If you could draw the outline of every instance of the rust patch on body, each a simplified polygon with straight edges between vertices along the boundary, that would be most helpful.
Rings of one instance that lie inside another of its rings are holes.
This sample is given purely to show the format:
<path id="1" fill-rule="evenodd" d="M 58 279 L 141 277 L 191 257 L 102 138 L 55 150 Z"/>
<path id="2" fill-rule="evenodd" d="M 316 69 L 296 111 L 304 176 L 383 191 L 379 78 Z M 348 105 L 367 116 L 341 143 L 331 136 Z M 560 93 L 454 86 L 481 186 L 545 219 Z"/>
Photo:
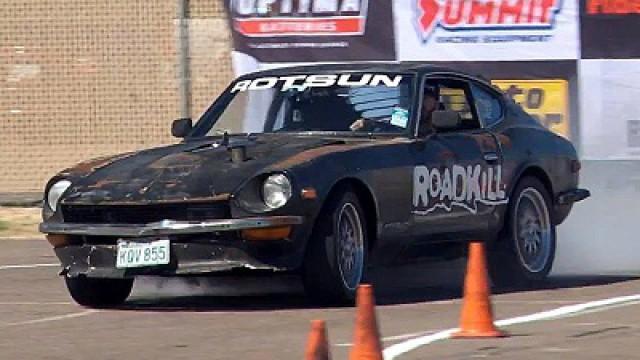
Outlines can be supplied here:
<path id="1" fill-rule="evenodd" d="M 503 148 L 511 148 L 512 146 L 512 141 L 510 137 L 506 135 L 502 134 L 498 134 L 497 136 Z"/>
<path id="2" fill-rule="evenodd" d="M 92 189 L 99 189 L 108 186 L 116 184 L 120 184 L 123 182 L 107 179 L 103 179 L 99 180 L 95 183 L 87 186 L 87 188 Z"/>
<path id="3" fill-rule="evenodd" d="M 65 170 L 59 174 L 63 176 L 76 175 L 85 176 L 89 175 L 99 169 L 109 165 L 116 161 L 132 156 L 136 152 L 130 152 L 114 156 L 110 156 L 102 157 L 94 159 L 79 163 L 73 167 Z"/>
<path id="4" fill-rule="evenodd" d="M 198 160 L 202 157 L 192 154 L 182 152 L 184 153 L 177 153 L 170 156 L 161 158 L 155 161 L 148 165 L 148 168 L 153 169 L 157 169 L 161 170 L 166 169 L 173 169 L 173 168 L 182 170 L 186 169 L 188 170 L 198 167 L 192 164 L 199 164 Z"/>

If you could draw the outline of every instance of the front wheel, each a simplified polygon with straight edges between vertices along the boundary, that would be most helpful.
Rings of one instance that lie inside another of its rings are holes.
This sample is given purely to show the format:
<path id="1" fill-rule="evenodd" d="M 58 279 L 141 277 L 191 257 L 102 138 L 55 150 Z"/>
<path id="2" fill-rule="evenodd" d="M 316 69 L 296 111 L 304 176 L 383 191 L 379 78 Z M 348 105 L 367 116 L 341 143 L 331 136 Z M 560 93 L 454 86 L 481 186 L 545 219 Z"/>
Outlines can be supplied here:
<path id="1" fill-rule="evenodd" d="M 65 277 L 65 281 L 71 297 L 80 305 L 93 308 L 100 308 L 116 306 L 122 304 L 127 299 L 131 292 L 134 279 L 105 279 L 81 277 Z"/>
<path id="2" fill-rule="evenodd" d="M 346 190 L 337 195 L 331 197 L 325 205 L 318 218 L 308 245 L 303 270 L 303 279 L 306 293 L 313 301 L 325 303 L 346 303 L 353 302 L 356 289 L 365 276 L 367 259 L 367 243 L 366 220 L 357 196 L 351 190 Z"/>
<path id="3" fill-rule="evenodd" d="M 551 270 L 555 256 L 556 244 L 556 228 L 552 221 L 551 210 L 552 203 L 549 193 L 544 186 L 538 179 L 531 177 L 526 177 L 519 182 L 510 201 L 504 228 L 492 255 L 490 267 L 492 271 L 492 280 L 499 285 L 528 285 L 540 283 L 546 279 Z"/>

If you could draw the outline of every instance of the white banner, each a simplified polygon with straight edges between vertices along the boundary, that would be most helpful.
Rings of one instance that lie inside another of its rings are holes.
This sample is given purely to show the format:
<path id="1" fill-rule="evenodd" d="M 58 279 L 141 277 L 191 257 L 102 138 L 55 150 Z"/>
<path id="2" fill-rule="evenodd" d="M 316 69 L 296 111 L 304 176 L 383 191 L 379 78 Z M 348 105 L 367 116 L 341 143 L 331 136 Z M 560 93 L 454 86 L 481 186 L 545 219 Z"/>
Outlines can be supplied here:
<path id="1" fill-rule="evenodd" d="M 577 59 L 579 55 L 578 25 L 579 17 L 577 0 L 398 0 L 394 2 L 394 12 L 396 51 L 399 60 L 454 61 L 465 61 Z"/>
<path id="2" fill-rule="evenodd" d="M 596 160 L 613 159 L 640 159 L 640 60 L 612 60 L 583 60 L 579 62 L 580 106 L 581 119 L 580 129 L 583 158 Z"/>

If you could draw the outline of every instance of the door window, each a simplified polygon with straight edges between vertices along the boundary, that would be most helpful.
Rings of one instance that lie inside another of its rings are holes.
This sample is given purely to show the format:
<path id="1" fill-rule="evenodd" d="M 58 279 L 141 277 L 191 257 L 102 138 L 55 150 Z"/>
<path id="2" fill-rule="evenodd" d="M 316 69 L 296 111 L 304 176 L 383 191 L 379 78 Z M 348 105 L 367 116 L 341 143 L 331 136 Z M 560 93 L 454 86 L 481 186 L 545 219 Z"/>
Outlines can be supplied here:
<path id="1" fill-rule="evenodd" d="M 462 121 L 459 130 L 477 129 L 480 128 L 480 123 L 475 114 L 471 105 L 471 99 L 473 99 L 469 85 L 467 81 L 449 78 L 439 79 L 427 79 L 423 91 L 423 97 L 427 95 L 427 89 L 436 89 L 439 96 L 439 102 L 435 110 L 455 111 L 459 114 Z M 430 122 L 430 114 L 424 113 L 426 108 L 422 107 L 423 113 L 420 122 Z M 422 125 L 419 130 L 423 128 Z"/>
<path id="2" fill-rule="evenodd" d="M 459 113 L 463 122 L 474 122 L 474 117 L 470 105 L 467 99 L 467 95 L 464 88 L 460 88 L 448 86 L 442 86 L 440 93 L 440 99 L 443 110 L 454 111 Z"/>

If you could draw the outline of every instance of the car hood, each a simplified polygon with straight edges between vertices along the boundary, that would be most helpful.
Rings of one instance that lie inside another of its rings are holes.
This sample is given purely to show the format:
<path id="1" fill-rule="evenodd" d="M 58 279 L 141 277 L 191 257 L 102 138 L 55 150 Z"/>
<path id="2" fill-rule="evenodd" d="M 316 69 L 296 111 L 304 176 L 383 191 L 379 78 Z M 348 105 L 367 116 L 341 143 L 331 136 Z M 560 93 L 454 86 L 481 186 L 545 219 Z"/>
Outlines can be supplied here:
<path id="1" fill-rule="evenodd" d="M 231 143 L 246 148 L 246 160 L 238 162 L 231 161 L 230 150 L 222 138 L 211 138 L 137 152 L 80 164 L 74 168 L 69 169 L 62 174 L 71 177 L 73 185 L 64 196 L 62 202 L 68 204 L 140 203 L 208 200 L 226 197 L 245 181 L 262 172 L 283 169 L 295 163 L 296 155 L 306 150 L 337 146 L 344 149 L 370 140 L 354 139 L 345 141 L 334 138 L 280 134 L 263 134 L 252 138 L 232 136 Z"/>

